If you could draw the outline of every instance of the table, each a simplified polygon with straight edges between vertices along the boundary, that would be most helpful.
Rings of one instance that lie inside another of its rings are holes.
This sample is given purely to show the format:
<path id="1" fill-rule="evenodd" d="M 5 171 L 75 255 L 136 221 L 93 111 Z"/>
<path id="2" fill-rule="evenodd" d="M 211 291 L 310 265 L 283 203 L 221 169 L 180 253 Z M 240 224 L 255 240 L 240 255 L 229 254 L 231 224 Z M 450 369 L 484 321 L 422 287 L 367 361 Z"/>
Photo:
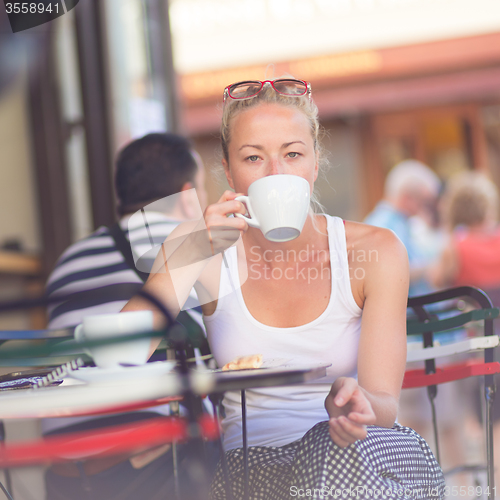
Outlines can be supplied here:
<path id="1" fill-rule="evenodd" d="M 197 395 L 204 395 L 232 390 L 240 390 L 303 383 L 326 376 L 326 365 L 311 366 L 290 366 L 282 368 L 270 368 L 229 372 L 207 371 L 193 371 L 184 376 L 177 373 L 168 373 L 152 377 L 141 377 L 119 381 L 87 384 L 77 383 L 33 390 L 20 390 L 0 392 L 0 419 L 27 418 L 39 418 L 90 415 L 126 405 L 141 403 L 154 404 L 164 398 L 177 396 L 190 390 Z"/>
<path id="2" fill-rule="evenodd" d="M 240 390 L 242 397 L 242 416 L 245 488 L 245 499 L 248 491 L 248 450 L 246 433 L 246 409 L 245 390 L 249 389 L 305 383 L 325 376 L 328 365 L 306 366 L 289 366 L 283 367 L 221 372 L 204 370 L 194 370 L 185 375 L 174 372 L 161 375 L 89 384 L 74 382 L 66 386 L 54 386 L 31 390 L 17 390 L 0 393 L 0 420 L 12 418 L 41 418 L 50 417 L 92 415 L 129 410 L 161 404 L 167 398 L 189 393 L 198 395 L 219 394 L 232 390 Z M 8 464 L 8 457 L 25 456 L 27 451 L 25 443 L 3 447 L 3 463 Z M 35 443 L 29 450 L 39 459 L 45 454 L 43 443 Z M 64 441 L 64 437 L 60 437 L 57 443 L 51 443 L 51 449 L 56 445 L 56 455 L 67 449 L 68 443 Z M 158 429 L 149 429 L 135 429 L 142 434 L 135 436 L 142 439 L 147 435 L 158 435 Z M 123 434 L 116 434 L 117 439 L 123 441 Z M 103 445 L 102 439 L 97 438 L 97 446 Z M 96 443 L 92 442 L 89 449 L 95 449 Z M 117 449 L 110 444 L 107 450 Z M 85 441 L 84 446 L 89 447 L 89 443 Z M 222 453 L 223 461 L 225 467 L 224 453 Z M 114 436 L 109 443 L 115 442 Z M 130 429 L 123 430 L 130 434 Z"/>
<path id="3" fill-rule="evenodd" d="M 288 385 L 299 384 L 324 377 L 330 364 L 320 364 L 313 367 L 299 366 L 295 366 L 291 365 L 283 367 L 236 371 L 220 372 L 216 374 L 215 387 L 219 393 L 231 390 L 241 390 L 242 420 L 243 459 L 244 471 L 244 498 L 248 500 L 249 475 L 248 450 L 246 416 L 246 399 L 245 390 L 249 389 Z M 227 472 L 227 466 L 224 453 L 222 451 L 222 464 L 226 471 L 224 476 L 228 477 Z M 230 487 L 226 482 L 226 498 L 231 499 L 232 495 L 230 491 Z M 220 397 L 219 404 L 222 402 Z"/>

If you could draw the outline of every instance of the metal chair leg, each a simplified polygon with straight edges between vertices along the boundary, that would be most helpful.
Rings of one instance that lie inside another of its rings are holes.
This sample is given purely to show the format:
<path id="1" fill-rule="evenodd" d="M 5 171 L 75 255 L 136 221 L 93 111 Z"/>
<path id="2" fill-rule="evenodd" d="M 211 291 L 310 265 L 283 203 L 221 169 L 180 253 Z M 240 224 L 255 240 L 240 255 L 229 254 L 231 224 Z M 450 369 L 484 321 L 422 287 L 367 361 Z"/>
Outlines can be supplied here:
<path id="1" fill-rule="evenodd" d="M 224 480 L 224 484 L 226 496 L 226 500 L 234 500 L 232 488 L 230 481 L 228 465 L 224 449 L 222 440 L 222 436 L 219 436 L 218 442 L 219 446 L 221 460 L 221 464 Z M 209 396 L 210 400 L 212 404 L 215 416 L 218 422 L 220 422 L 221 418 L 222 398 L 222 394 L 214 393 Z"/>
<path id="2" fill-rule="evenodd" d="M 6 484 L 5 488 L 0 481 L 0 487 L 9 500 L 13 500 L 13 491 L 10 470 L 6 468 L 7 469 L 3 469 Z M 0 421 L 0 443 L 5 443 L 5 426 L 3 421 Z"/>
<path id="3" fill-rule="evenodd" d="M 241 390 L 241 395 L 242 424 L 243 451 L 244 469 L 244 500 L 249 500 L 249 473 L 248 452 L 247 429 L 247 423 L 246 419 L 247 415 L 246 408 L 246 395 L 245 390 Z"/>
<path id="4" fill-rule="evenodd" d="M 179 469 L 179 462 L 177 444 L 174 440 L 172 443 L 172 454 L 174 482 L 174 494 L 176 500 L 181 500 L 180 486 Z M 174 401 L 169 403 L 171 415 L 178 416 L 179 414 L 179 403 L 176 401 Z"/>

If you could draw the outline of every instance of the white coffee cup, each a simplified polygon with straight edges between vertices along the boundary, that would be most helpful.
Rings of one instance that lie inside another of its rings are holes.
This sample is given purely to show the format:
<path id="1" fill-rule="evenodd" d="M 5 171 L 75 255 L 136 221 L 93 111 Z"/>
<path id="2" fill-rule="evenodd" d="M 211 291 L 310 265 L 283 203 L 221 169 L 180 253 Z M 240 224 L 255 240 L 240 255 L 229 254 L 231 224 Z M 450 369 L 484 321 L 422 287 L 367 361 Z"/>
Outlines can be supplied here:
<path id="1" fill-rule="evenodd" d="M 267 239 L 274 242 L 284 242 L 292 240 L 300 235 L 308 214 L 310 199 L 310 184 L 303 178 L 295 175 L 279 174 L 261 178 L 251 184 L 248 189 L 248 196 L 239 196 L 235 199 L 242 202 L 246 205 L 250 218 L 239 213 L 235 215 L 246 220 L 251 227 L 259 228 Z"/>
<path id="2" fill-rule="evenodd" d="M 153 329 L 153 311 L 128 311 L 122 313 L 98 315 L 84 317 L 82 323 L 75 328 L 74 337 L 77 342 L 101 340 L 141 333 L 151 333 Z M 152 338 L 148 336 L 137 340 L 113 343 L 109 345 L 92 347 L 85 351 L 93 358 L 96 365 L 101 368 L 110 368 L 126 364 L 139 365 L 147 362 Z"/>

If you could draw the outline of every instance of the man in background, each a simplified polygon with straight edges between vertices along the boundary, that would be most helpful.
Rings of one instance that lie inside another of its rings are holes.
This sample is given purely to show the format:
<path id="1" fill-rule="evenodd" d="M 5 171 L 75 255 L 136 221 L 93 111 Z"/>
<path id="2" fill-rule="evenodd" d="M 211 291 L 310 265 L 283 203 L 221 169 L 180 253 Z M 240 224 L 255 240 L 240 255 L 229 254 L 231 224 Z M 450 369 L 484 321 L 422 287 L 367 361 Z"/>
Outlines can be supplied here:
<path id="1" fill-rule="evenodd" d="M 390 229 L 396 234 L 405 246 L 408 253 L 410 268 L 410 295 L 416 295 L 429 292 L 430 288 L 426 281 L 425 277 L 429 265 L 438 254 L 441 248 L 437 248 L 439 237 L 432 229 L 434 213 L 441 186 L 440 178 L 427 166 L 417 160 L 409 159 L 399 163 L 392 168 L 387 176 L 384 187 L 384 198 L 365 219 L 365 223 Z M 420 227 L 428 225 L 427 237 L 415 235 L 415 225 L 412 219 L 419 217 Z"/>
<path id="2" fill-rule="evenodd" d="M 118 205 L 119 222 L 113 227 L 101 227 L 87 237 L 71 245 L 61 256 L 48 280 L 46 291 L 48 298 L 61 298 L 49 307 L 49 328 L 69 328 L 80 324 L 85 316 L 119 312 L 125 304 L 141 287 L 155 256 L 155 247 L 161 244 L 176 226 L 182 221 L 201 218 L 206 202 L 203 164 L 187 139 L 174 134 L 154 133 L 129 143 L 117 156 L 115 174 L 115 188 Z M 77 463 L 53 464 L 46 473 L 47 500 L 128 500 L 166 498 L 172 491 L 172 453 L 168 446 L 137 458 L 126 456 L 84 460 Z M 41 424 L 45 434 L 95 429 L 107 425 L 133 422 L 159 415 L 155 410 L 101 418 L 67 418 L 47 419 Z M 183 317 L 203 333 L 200 310 L 193 307 Z"/>
<path id="3" fill-rule="evenodd" d="M 155 133 L 132 142 L 119 153 L 116 161 L 115 178 L 115 191 L 118 204 L 119 226 L 130 242 L 135 259 L 139 258 L 154 246 L 159 245 L 181 221 L 201 218 L 206 202 L 206 194 L 204 186 L 204 169 L 199 156 L 193 150 L 188 140 L 177 135 Z M 119 249 L 112 234 L 114 228 L 100 227 L 97 231 L 70 246 L 61 256 L 47 282 L 46 292 L 49 298 L 62 297 L 62 301 L 49 307 L 49 328 L 63 328 L 77 326 L 85 316 L 104 313 L 119 312 L 126 303 L 142 286 L 143 282 L 135 270 L 128 265 Z M 130 217 L 145 206 L 147 212 L 147 226 L 143 217 Z"/>

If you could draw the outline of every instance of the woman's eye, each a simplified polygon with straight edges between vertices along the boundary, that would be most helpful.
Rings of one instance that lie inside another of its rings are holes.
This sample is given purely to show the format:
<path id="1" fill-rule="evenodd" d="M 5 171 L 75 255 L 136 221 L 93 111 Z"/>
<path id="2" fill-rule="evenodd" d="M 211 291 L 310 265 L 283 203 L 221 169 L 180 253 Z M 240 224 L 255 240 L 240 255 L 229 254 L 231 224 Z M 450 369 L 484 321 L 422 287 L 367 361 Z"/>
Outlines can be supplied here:
<path id="1" fill-rule="evenodd" d="M 291 158 L 296 158 L 300 156 L 300 153 L 296 152 L 290 152 L 286 155 Z"/>
<path id="2" fill-rule="evenodd" d="M 259 157 L 256 155 L 252 155 L 248 157 L 247 156 L 247 160 L 251 161 L 249 162 L 254 162 L 258 161 Z"/>

